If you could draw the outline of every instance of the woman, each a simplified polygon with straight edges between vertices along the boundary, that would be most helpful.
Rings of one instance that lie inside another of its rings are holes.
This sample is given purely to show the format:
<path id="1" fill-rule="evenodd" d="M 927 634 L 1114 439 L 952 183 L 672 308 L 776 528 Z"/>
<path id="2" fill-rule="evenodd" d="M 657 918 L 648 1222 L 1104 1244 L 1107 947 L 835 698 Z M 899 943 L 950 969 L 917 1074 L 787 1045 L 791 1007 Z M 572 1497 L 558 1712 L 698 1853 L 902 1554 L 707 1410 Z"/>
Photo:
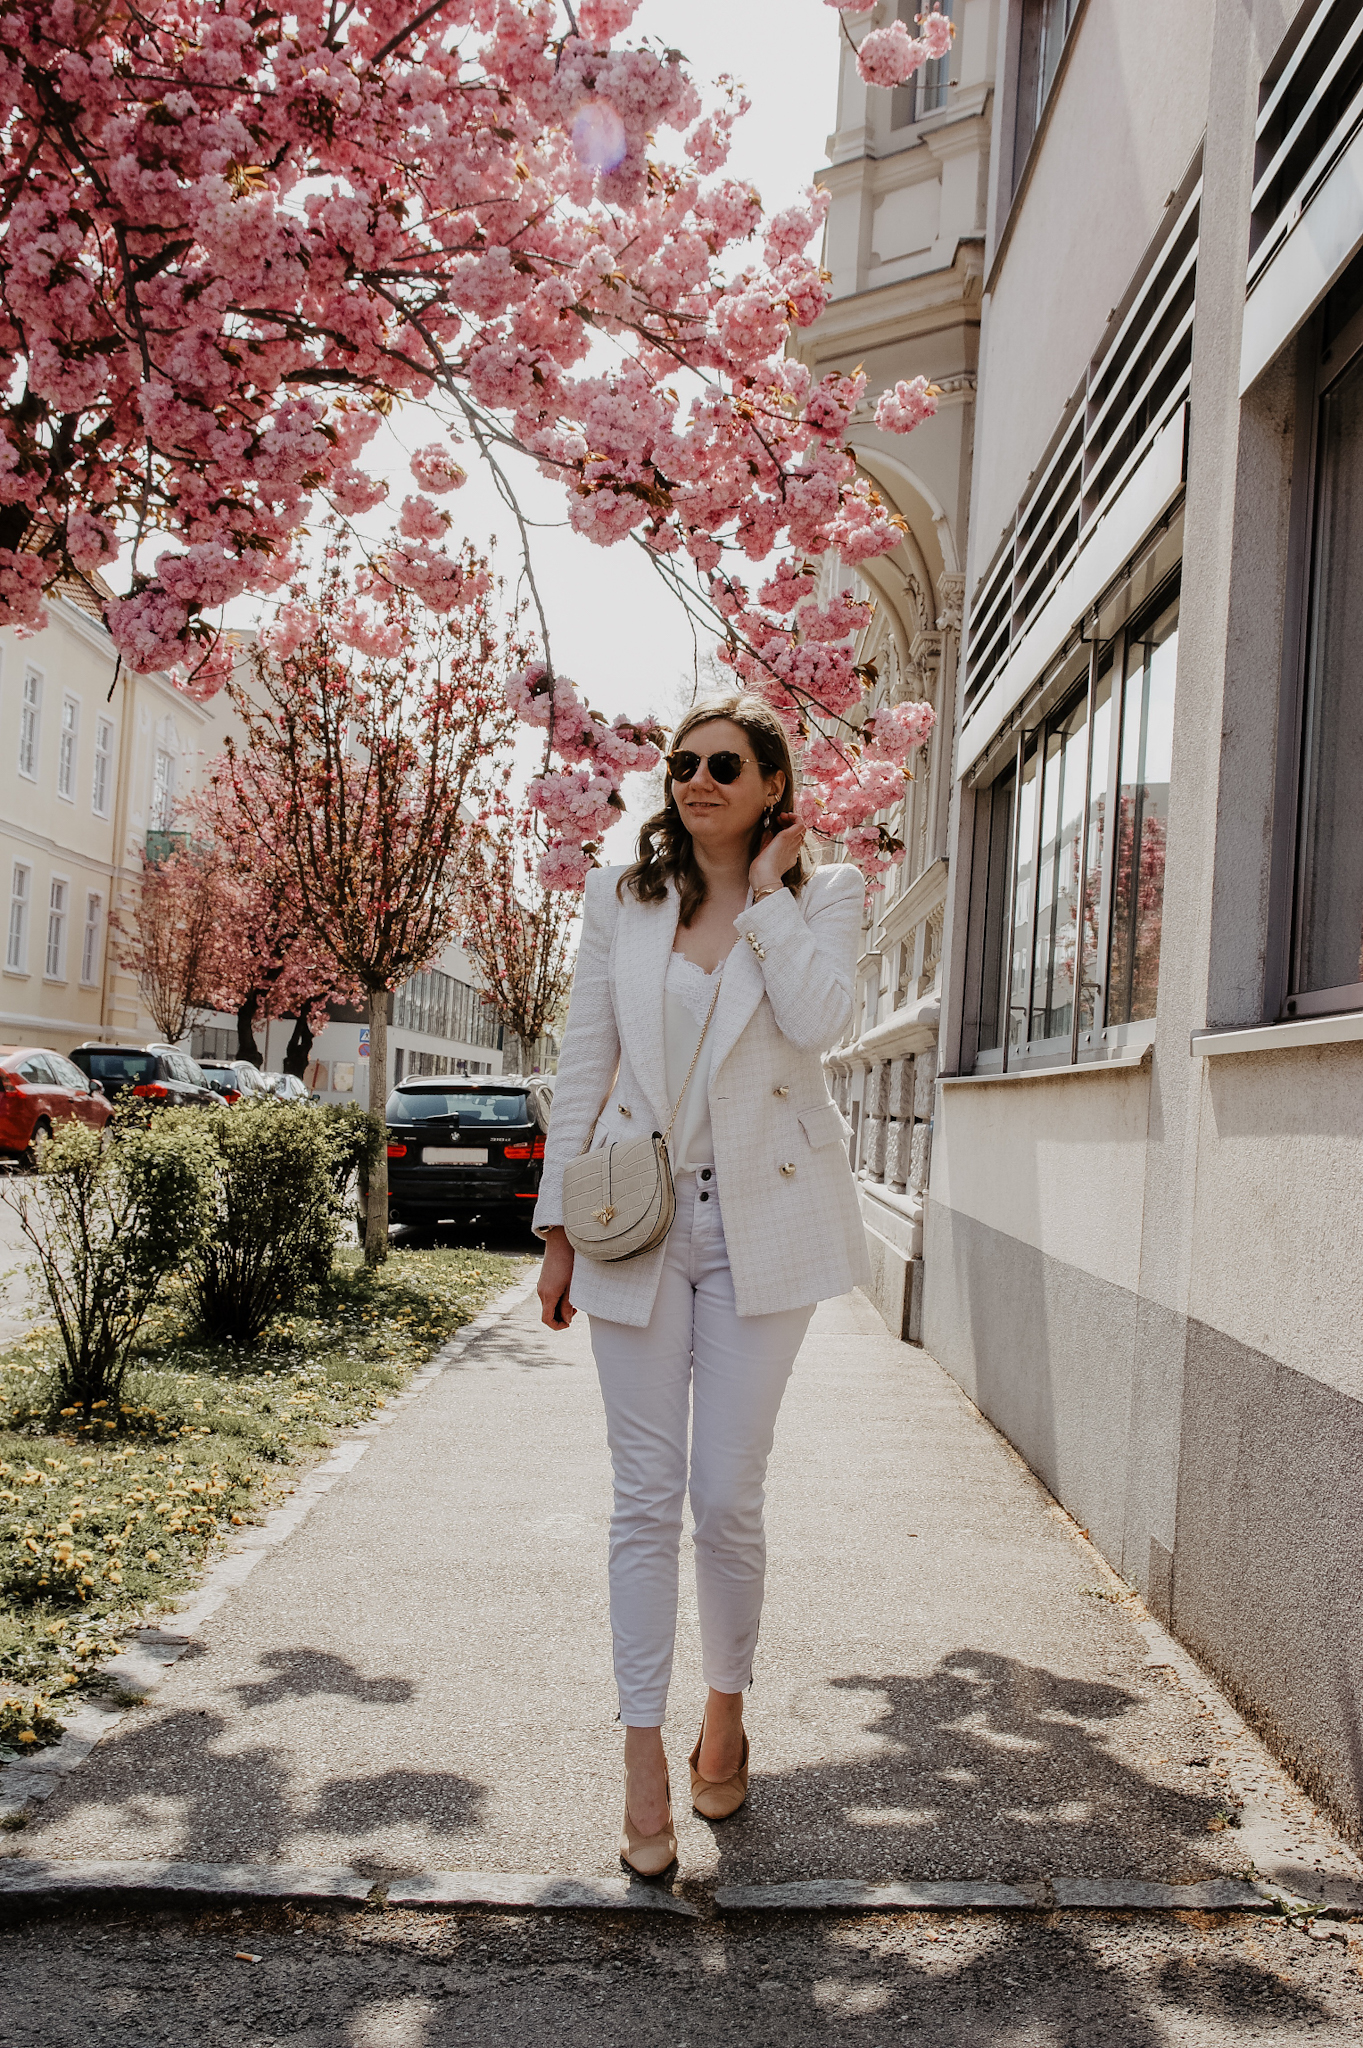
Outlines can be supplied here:
<path id="1" fill-rule="evenodd" d="M 865 884 L 851 866 L 802 867 L 803 830 L 790 809 L 795 775 L 784 728 L 760 699 L 735 695 L 695 706 L 676 730 L 662 809 L 643 826 L 635 865 L 591 874 L 534 1227 L 547 1242 L 538 1289 L 545 1325 L 563 1331 L 579 1308 L 589 1315 L 616 1484 L 609 1566 L 615 1671 L 625 1732 L 626 1808 L 620 1855 L 631 1870 L 654 1877 L 677 1857 L 662 1729 L 675 1639 L 681 1518 L 689 1480 L 707 1702 L 691 1764 L 692 1805 L 711 1820 L 733 1813 L 747 1796 L 748 1756 L 741 1698 L 750 1681 L 765 1584 L 764 1481 L 780 1401 L 816 1300 L 843 1293 L 869 1275 L 864 1237 L 839 1114 L 827 1094 L 821 1055 L 844 1034 L 851 1010 Z M 585 1149 L 663 1129 L 681 1096 L 670 1146 L 678 1200 L 671 1232 L 653 1251 L 615 1264 L 575 1255 L 561 1223 L 564 1168 Z"/>

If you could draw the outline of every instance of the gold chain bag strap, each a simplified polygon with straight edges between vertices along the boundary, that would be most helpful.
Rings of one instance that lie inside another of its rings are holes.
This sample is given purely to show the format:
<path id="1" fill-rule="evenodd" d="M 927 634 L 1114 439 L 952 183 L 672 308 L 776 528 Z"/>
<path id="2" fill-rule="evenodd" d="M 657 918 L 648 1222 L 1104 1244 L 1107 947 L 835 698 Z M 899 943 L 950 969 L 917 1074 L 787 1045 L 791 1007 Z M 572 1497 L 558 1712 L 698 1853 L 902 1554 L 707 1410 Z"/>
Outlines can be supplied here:
<path id="1" fill-rule="evenodd" d="M 664 1132 L 585 1151 L 566 1167 L 563 1184 L 564 1228 L 574 1251 L 602 1262 L 618 1262 L 645 1254 L 661 1242 L 672 1226 L 677 1203 L 667 1143 L 697 1063 L 720 992 L 717 984 L 686 1076 Z"/>

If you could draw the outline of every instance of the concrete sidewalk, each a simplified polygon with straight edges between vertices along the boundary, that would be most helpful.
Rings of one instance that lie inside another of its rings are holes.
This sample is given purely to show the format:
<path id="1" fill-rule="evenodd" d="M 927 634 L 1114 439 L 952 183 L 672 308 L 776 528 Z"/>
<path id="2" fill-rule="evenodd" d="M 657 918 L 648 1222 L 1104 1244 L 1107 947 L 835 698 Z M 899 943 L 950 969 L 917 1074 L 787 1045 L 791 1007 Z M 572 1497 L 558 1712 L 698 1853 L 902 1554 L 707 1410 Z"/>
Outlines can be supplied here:
<path id="1" fill-rule="evenodd" d="M 754 1777 L 749 1807 L 721 1828 L 679 1812 L 683 1880 L 707 1885 L 826 1878 L 1195 1880 L 1256 1870 L 1301 1890 L 1354 1876 L 1358 1867 L 1213 1692 L 1118 1585 L 1071 1524 L 931 1358 L 892 1340 L 860 1295 L 823 1305 L 810 1328 L 783 1412 L 769 1478 L 769 1597 L 749 1713 Z M 605 1570 L 610 1473 L 585 1317 L 562 1339 L 542 1330 L 530 1295 L 425 1389 L 217 1613 L 156 1692 L 76 1769 L 4 1851 L 14 1856 L 353 1866 L 379 1879 L 438 1869 L 616 1874 L 622 1752 L 611 1677 Z M 688 1542 L 669 1746 L 679 1790 L 702 1699 Z"/>

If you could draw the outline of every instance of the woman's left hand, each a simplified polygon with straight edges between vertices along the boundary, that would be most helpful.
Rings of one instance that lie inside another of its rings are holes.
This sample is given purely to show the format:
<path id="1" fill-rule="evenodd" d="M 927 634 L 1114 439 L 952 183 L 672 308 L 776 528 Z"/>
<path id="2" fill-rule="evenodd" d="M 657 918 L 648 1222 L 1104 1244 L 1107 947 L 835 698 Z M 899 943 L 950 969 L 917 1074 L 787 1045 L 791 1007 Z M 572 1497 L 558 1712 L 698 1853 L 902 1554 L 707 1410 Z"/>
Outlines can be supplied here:
<path id="1" fill-rule="evenodd" d="M 777 821 L 779 829 L 768 838 L 761 851 L 750 867 L 749 881 L 753 892 L 780 887 L 785 873 L 796 863 L 805 835 L 805 828 L 792 812 L 781 813 Z"/>

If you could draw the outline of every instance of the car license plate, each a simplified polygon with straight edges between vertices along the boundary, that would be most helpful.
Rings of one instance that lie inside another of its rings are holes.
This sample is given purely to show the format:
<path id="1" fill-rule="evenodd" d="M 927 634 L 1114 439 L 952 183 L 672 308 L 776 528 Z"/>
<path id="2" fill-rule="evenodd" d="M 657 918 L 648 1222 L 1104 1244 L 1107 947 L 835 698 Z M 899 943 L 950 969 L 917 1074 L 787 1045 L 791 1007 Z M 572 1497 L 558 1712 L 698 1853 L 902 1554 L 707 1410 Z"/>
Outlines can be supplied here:
<path id="1" fill-rule="evenodd" d="M 487 1147 L 423 1147 L 422 1160 L 424 1164 L 437 1165 L 484 1165 L 488 1163 L 489 1154 Z"/>

